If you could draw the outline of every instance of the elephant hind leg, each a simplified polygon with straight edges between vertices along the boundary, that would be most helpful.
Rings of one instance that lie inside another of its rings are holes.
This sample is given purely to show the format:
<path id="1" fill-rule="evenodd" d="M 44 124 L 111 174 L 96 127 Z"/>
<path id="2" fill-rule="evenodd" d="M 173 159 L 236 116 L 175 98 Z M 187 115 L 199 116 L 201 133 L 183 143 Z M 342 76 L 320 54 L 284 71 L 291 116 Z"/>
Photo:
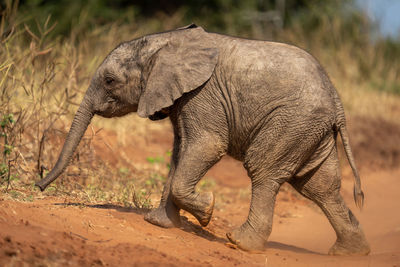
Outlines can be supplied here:
<path id="1" fill-rule="evenodd" d="M 264 177 L 260 180 L 252 178 L 252 196 L 248 218 L 239 228 L 235 229 L 231 232 L 227 233 L 227 237 L 232 243 L 237 245 L 241 249 L 253 252 L 262 251 L 266 248 L 267 241 L 272 230 L 272 226 L 273 214 L 276 196 L 282 183 L 280 183 L 272 179 L 266 179 Z"/>
<path id="2" fill-rule="evenodd" d="M 304 149 L 298 145 L 301 140 L 301 135 L 294 136 L 295 131 L 290 129 L 285 132 L 285 136 L 278 134 L 277 135 L 271 134 L 270 127 L 264 127 L 253 140 L 246 153 L 244 161 L 244 165 L 251 180 L 252 188 L 252 193 L 249 213 L 246 221 L 238 228 L 227 234 L 228 239 L 242 249 L 248 251 L 261 251 L 265 249 L 269 237 L 272 230 L 273 216 L 276 197 L 281 185 L 290 179 L 301 164 L 304 156 Z M 307 149 L 310 149 L 315 145 L 311 142 L 306 142 Z"/>
<path id="3" fill-rule="evenodd" d="M 317 204 L 322 210 L 335 230 L 337 237 L 336 241 L 329 251 L 329 255 L 366 255 L 370 252 L 370 248 L 366 240 L 362 229 L 358 221 L 350 210 L 346 205 L 340 193 L 341 179 L 339 169 L 339 162 L 337 156 L 337 150 L 335 146 L 328 157 L 316 171 L 305 177 L 296 177 L 288 181 L 297 191 Z"/>

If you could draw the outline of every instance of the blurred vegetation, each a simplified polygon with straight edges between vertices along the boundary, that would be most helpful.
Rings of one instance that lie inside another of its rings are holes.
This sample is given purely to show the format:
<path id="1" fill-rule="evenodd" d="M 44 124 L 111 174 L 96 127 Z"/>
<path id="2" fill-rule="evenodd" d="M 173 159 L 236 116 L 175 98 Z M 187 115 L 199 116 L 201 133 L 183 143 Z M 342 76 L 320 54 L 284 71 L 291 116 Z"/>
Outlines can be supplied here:
<path id="1" fill-rule="evenodd" d="M 113 34 L 115 40 L 121 41 L 132 37 L 148 33 L 166 30 L 194 22 L 209 30 L 244 37 L 292 43 L 305 49 L 321 60 L 324 66 L 335 64 L 343 72 L 349 72 L 340 64 L 347 64 L 348 59 L 344 60 L 337 54 L 347 54 L 354 62 L 357 73 L 351 74 L 352 78 L 362 81 L 369 80 L 369 88 L 400 94 L 399 78 L 400 60 L 394 60 L 400 56 L 400 39 L 384 38 L 379 35 L 378 29 L 356 5 L 353 0 L 250 0 L 246 1 L 230 0 L 205 0 L 201 1 L 165 0 L 133 0 L 98 1 L 90 0 L 31 0 L 13 1 L 7 0 L 2 5 L 2 32 L 3 38 L 17 28 L 27 28 L 37 36 L 43 33 L 38 25 L 52 25 L 53 27 L 44 37 L 54 40 L 61 39 L 71 39 L 75 46 L 77 41 L 86 39 L 94 33 Z M 116 34 L 115 31 L 121 31 L 121 26 L 127 34 Z"/>
<path id="2" fill-rule="evenodd" d="M 361 10 L 356 8 L 353 0 L 204 0 L 200 1 L 188 0 L 139 0 L 135 1 L 121 0 L 110 1 L 100 0 L 25 0 L 17 1 L 5 0 L 0 3 L 0 110 L 1 130 L 0 141 L 2 157 L 0 164 L 0 188 L 31 199 L 32 182 L 45 175 L 54 164 L 58 155 L 53 151 L 59 151 L 75 111 L 94 71 L 106 54 L 119 43 L 145 34 L 168 30 L 194 22 L 210 31 L 251 38 L 284 42 L 296 45 L 308 51 L 317 58 L 326 69 L 339 91 L 347 112 L 353 115 L 376 117 L 398 123 L 400 84 L 400 39 L 380 37 L 376 27 Z M 91 201 L 115 201 L 125 205 L 134 205 L 140 207 L 151 207 L 151 196 L 157 199 L 161 191 L 161 185 L 167 174 L 167 166 L 161 170 L 153 167 L 166 162 L 157 157 L 149 158 L 147 167 L 119 166 L 119 171 L 106 162 L 98 161 L 93 154 L 92 141 L 96 136 L 100 127 L 126 129 L 118 131 L 144 137 L 149 128 L 145 121 L 134 116 L 121 123 L 115 119 L 111 126 L 104 121 L 95 119 L 92 127 L 81 143 L 72 163 L 46 194 L 54 194 L 58 192 L 79 192 Z M 205 181 L 201 186 L 205 187 L 210 185 Z M 27 188 L 25 194 L 20 188 Z"/>

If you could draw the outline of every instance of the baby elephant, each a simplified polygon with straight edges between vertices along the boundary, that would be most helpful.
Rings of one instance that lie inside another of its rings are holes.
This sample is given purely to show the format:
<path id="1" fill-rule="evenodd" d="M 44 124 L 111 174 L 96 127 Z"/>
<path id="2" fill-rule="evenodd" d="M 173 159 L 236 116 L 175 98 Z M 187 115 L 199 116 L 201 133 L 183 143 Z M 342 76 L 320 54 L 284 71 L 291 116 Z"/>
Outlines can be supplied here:
<path id="1" fill-rule="evenodd" d="M 336 255 L 351 254 L 366 255 L 370 249 L 360 225 L 355 217 L 345 204 L 339 192 L 341 181 L 336 143 L 338 133 L 340 133 L 348 160 L 355 176 L 354 198 L 360 209 L 363 204 L 363 195 L 358 174 L 349 144 L 343 108 L 338 95 L 327 74 L 316 60 L 306 52 L 296 47 L 280 43 L 251 40 L 205 32 L 202 28 L 193 24 L 176 30 L 149 35 L 121 44 L 112 51 L 98 68 L 75 116 L 58 161 L 48 176 L 35 184 L 42 190 L 59 176 L 67 166 L 88 125 L 95 114 L 108 118 L 122 116 L 135 111 L 141 117 L 156 120 L 170 117 L 174 132 L 174 142 L 171 168 L 163 193 L 159 207 L 144 216 L 147 221 L 163 227 L 180 226 L 179 210 L 183 209 L 194 215 L 203 227 L 210 222 L 214 204 L 213 193 L 199 193 L 195 191 L 195 186 L 208 170 L 226 154 L 243 162 L 252 183 L 251 205 L 247 221 L 237 229 L 227 234 L 229 240 L 243 250 L 254 251 L 263 250 L 271 231 L 275 199 L 281 185 L 287 181 L 299 192 L 316 203 L 326 215 L 336 232 L 337 240 L 328 253 Z"/>

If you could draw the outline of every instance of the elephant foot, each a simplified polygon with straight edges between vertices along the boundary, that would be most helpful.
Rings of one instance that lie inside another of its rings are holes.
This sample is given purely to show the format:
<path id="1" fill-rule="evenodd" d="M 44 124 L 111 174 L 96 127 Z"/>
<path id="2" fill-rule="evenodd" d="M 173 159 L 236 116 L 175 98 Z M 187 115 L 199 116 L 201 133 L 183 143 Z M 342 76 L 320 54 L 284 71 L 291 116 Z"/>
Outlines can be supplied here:
<path id="1" fill-rule="evenodd" d="M 171 205 L 163 206 L 161 205 L 157 208 L 152 210 L 144 216 L 144 219 L 148 222 L 153 224 L 159 226 L 166 228 L 180 227 L 181 226 L 181 222 L 178 208 L 176 208 L 174 204 L 169 204 Z"/>
<path id="2" fill-rule="evenodd" d="M 197 198 L 196 201 L 198 201 L 196 208 L 190 211 L 189 212 L 199 221 L 200 225 L 204 227 L 208 225 L 211 219 L 215 202 L 214 194 L 211 192 L 207 192 L 203 193 L 200 193 Z"/>
<path id="3" fill-rule="evenodd" d="M 245 223 L 239 228 L 234 230 L 230 233 L 226 233 L 227 237 L 231 243 L 235 244 L 239 248 L 243 250 L 251 252 L 256 253 L 264 251 L 266 246 L 267 240 L 267 238 L 264 238 L 252 228 L 250 227 Z"/>
<path id="4" fill-rule="evenodd" d="M 330 249 L 328 253 L 330 255 L 368 255 L 370 252 L 370 247 L 368 243 L 366 241 L 363 235 L 361 237 L 352 239 L 351 240 L 346 242 L 337 240 L 333 246 Z"/>

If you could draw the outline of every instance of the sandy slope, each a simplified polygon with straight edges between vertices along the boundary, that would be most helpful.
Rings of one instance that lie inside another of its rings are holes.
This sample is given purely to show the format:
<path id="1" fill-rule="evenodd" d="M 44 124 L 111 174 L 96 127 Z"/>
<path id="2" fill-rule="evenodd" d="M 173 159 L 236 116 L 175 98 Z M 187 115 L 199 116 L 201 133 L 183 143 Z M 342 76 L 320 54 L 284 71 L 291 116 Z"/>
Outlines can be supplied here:
<path id="1" fill-rule="evenodd" d="M 344 194 L 347 201 L 360 219 L 372 248 L 372 255 L 365 257 L 333 257 L 324 255 L 335 239 L 333 230 L 317 208 L 302 201 L 290 200 L 280 197 L 277 204 L 273 233 L 270 238 L 269 249 L 263 254 L 249 254 L 226 246 L 225 232 L 245 219 L 248 204 L 243 199 L 216 211 L 213 220 L 207 228 L 202 229 L 188 214 L 182 229 L 163 229 L 144 222 L 140 211 L 133 209 L 126 209 L 110 205 L 88 206 L 67 202 L 63 199 L 45 199 L 31 203 L 24 203 L 9 201 L 0 201 L 0 245 L 1 249 L 0 264 L 5 265 L 20 261 L 31 263 L 55 265 L 89 265 L 143 264 L 154 265 L 162 264 L 179 265 L 262 265 L 266 263 L 270 266 L 338 266 L 398 266 L 400 259 L 400 205 L 397 192 L 400 185 L 400 170 L 374 172 L 364 176 L 364 188 L 368 197 L 365 209 L 362 213 L 356 211 L 352 203 L 350 191 L 352 186 L 350 181 L 344 181 Z M 233 170 L 235 165 L 228 161 L 219 164 L 218 169 Z"/>

